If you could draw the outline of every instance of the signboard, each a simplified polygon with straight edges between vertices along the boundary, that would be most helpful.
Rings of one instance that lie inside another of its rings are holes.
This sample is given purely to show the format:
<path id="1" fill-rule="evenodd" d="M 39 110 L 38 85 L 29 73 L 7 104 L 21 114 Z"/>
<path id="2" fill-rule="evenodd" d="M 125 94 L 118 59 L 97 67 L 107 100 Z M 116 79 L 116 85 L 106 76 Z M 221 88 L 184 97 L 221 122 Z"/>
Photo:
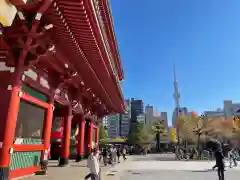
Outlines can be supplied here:
<path id="1" fill-rule="evenodd" d="M 170 138 L 172 142 L 176 143 L 177 141 L 177 137 L 176 128 L 170 128 Z"/>

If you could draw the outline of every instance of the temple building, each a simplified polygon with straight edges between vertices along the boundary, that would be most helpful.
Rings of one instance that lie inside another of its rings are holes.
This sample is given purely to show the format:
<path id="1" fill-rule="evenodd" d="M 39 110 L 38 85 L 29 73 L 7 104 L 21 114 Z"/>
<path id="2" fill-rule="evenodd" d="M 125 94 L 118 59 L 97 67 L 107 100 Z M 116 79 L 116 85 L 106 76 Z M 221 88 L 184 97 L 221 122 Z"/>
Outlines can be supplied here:
<path id="1" fill-rule="evenodd" d="M 90 153 L 93 148 L 98 148 L 98 135 L 99 123 L 106 115 L 124 112 L 125 108 L 120 82 L 124 76 L 114 30 L 110 7 L 108 0 L 4 0 L 0 0 L 0 92 L 1 96 L 0 107 L 0 180 L 6 180 L 32 174 L 42 169 L 40 165 L 49 158 L 59 158 L 59 166 L 67 166 L 69 158 L 74 158 L 79 161 Z"/>

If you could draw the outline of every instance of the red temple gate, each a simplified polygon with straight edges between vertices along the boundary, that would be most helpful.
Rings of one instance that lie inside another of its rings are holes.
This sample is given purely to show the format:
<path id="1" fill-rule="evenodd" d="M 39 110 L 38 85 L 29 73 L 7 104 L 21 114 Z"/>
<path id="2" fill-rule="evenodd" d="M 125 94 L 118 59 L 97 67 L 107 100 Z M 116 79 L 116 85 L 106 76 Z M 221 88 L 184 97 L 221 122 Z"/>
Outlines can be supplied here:
<path id="1" fill-rule="evenodd" d="M 125 109 L 119 81 L 123 79 L 123 74 L 115 38 L 109 6 L 107 0 L 54 0 L 38 0 L 34 1 L 12 0 L 10 2 L 17 8 L 18 12 L 11 26 L 7 27 L 0 26 L 0 91 L 2 96 L 0 103 L 0 179 L 14 178 L 34 173 L 40 169 L 40 162 L 46 161 L 49 153 L 53 118 L 57 117 L 63 120 L 59 166 L 65 166 L 68 162 L 70 151 L 70 141 L 75 137 L 76 161 L 80 161 L 85 154 L 91 152 L 93 139 L 98 146 L 98 125 L 101 118 L 110 113 L 121 112 Z M 77 125 L 79 130 L 71 136 L 72 124 Z"/>

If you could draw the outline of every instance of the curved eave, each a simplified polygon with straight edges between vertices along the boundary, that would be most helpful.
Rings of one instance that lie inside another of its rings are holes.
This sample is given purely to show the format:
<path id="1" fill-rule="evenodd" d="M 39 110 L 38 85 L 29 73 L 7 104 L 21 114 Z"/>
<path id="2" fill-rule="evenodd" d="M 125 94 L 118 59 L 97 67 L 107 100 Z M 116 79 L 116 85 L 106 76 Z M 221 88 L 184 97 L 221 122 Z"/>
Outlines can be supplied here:
<path id="1" fill-rule="evenodd" d="M 105 26 L 108 26 L 108 33 L 110 41 L 113 42 L 114 52 L 116 60 L 118 73 L 120 81 L 124 79 L 124 73 L 121 60 L 119 51 L 118 47 L 115 33 L 113 23 L 112 14 L 109 7 L 109 1 L 107 0 L 99 0 L 99 1 L 101 4 L 101 12 L 103 16 L 102 16 L 104 20 L 105 24 Z"/>
<path id="2" fill-rule="evenodd" d="M 96 19 L 96 14 L 94 14 L 94 10 L 93 3 L 92 4 L 87 1 L 86 6 L 87 13 L 89 16 L 89 20 L 92 28 L 91 28 L 96 38 L 96 44 L 98 48 L 99 46 L 99 54 L 100 54 L 102 59 L 102 63 L 106 65 L 103 67 L 107 68 L 109 73 L 107 74 L 109 75 L 111 79 L 110 78 L 108 82 L 106 82 L 109 87 L 110 89 L 111 87 L 111 91 L 109 91 L 114 99 L 117 104 L 117 101 L 119 105 L 117 111 L 117 112 L 121 112 L 124 111 L 124 102 L 122 92 L 120 88 L 117 84 L 116 79 L 114 76 L 113 72 L 110 65 L 110 56 L 108 56 L 107 52 L 107 48 L 104 43 L 104 37 L 101 33 L 101 29 L 97 17 Z M 106 77 L 102 80 L 107 81 Z M 109 39 L 106 40 L 109 41 Z"/>
<path id="3" fill-rule="evenodd" d="M 73 33 L 63 15 L 56 6 L 56 1 L 53 6 L 44 14 L 44 18 L 45 22 L 54 24 L 54 27 L 50 31 L 51 37 L 56 45 L 56 49 L 60 52 L 63 59 L 67 59 L 71 61 L 76 68 L 83 79 L 84 83 L 85 83 L 86 87 L 90 87 L 95 94 L 104 102 L 109 110 L 115 109 L 114 103 L 112 101 L 103 85 L 100 80 L 100 76 L 99 78 L 89 63 L 85 55 Z M 86 24 L 82 24 L 82 28 L 81 35 L 84 39 L 88 37 L 88 32 L 84 30 Z M 86 17 L 82 14 L 79 14 L 78 17 L 80 20 L 84 21 Z"/>
<path id="4" fill-rule="evenodd" d="M 51 9 L 56 9 L 54 16 L 52 11 L 46 15 L 46 19 L 52 16 L 52 22 L 56 31 L 53 34 L 54 38 L 62 52 L 66 52 L 65 56 L 75 61 L 75 65 L 79 68 L 79 73 L 88 74 L 83 68 L 82 60 L 84 60 L 84 64 L 88 66 L 87 70 L 91 69 L 91 74 L 94 74 L 97 80 L 93 82 L 92 78 L 83 77 L 85 83 L 91 83 L 90 87 L 94 87 L 93 88 L 94 93 L 105 103 L 110 111 L 122 111 L 122 99 L 116 95 L 116 90 L 113 89 L 113 83 L 110 72 L 108 72 L 106 65 L 103 60 L 105 52 L 100 50 L 102 48 L 101 44 L 99 45 L 96 39 L 96 28 L 92 28 L 92 25 L 90 21 L 83 1 L 71 1 L 57 0 L 54 5 Z M 81 60 L 81 63 L 77 63 L 77 59 Z M 90 78 L 92 82 L 88 82 Z"/>

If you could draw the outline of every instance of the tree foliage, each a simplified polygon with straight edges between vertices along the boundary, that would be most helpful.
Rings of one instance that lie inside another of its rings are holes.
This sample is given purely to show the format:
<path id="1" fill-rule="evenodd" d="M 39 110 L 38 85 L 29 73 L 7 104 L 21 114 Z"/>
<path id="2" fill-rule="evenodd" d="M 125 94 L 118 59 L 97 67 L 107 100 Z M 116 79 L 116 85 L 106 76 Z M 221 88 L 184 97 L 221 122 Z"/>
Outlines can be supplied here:
<path id="1" fill-rule="evenodd" d="M 235 116 L 232 121 L 233 131 L 233 135 L 232 142 L 234 145 L 234 146 L 239 148 L 240 146 L 240 116 Z"/>
<path id="2" fill-rule="evenodd" d="M 130 130 L 128 138 L 128 143 L 132 144 L 137 145 L 145 149 L 145 148 L 149 148 L 151 143 L 152 143 L 153 139 L 153 135 L 152 130 L 150 125 L 141 123 L 140 122 L 136 122 L 131 124 Z"/>
<path id="3" fill-rule="evenodd" d="M 142 126 L 140 131 L 138 135 L 139 138 L 137 140 L 137 144 L 144 149 L 146 149 L 150 148 L 150 146 L 154 138 L 154 135 L 152 134 L 152 130 L 150 125 L 146 124 L 142 124 L 144 125 Z"/>
<path id="4" fill-rule="evenodd" d="M 128 138 L 127 142 L 130 144 L 137 144 L 139 140 L 139 136 L 142 126 L 143 126 L 142 123 L 136 122 L 132 122 L 130 126 L 129 135 L 128 133 Z"/>
<path id="5" fill-rule="evenodd" d="M 174 123 L 174 127 L 176 128 L 177 140 L 179 144 L 180 142 L 180 137 L 184 139 L 187 139 L 188 133 L 184 130 L 189 130 L 187 129 L 186 128 L 186 123 L 188 119 L 187 116 L 184 116 L 182 115 L 180 116 L 176 119 Z"/>
<path id="6" fill-rule="evenodd" d="M 108 137 L 107 128 L 105 127 L 104 126 L 101 122 L 99 129 L 99 140 L 107 139 Z"/>
<path id="7" fill-rule="evenodd" d="M 154 124 L 153 122 L 152 128 L 152 132 L 155 137 L 156 137 L 156 151 L 159 152 L 161 151 L 160 145 L 160 141 L 161 137 L 167 135 L 167 130 L 165 129 L 165 125 L 163 120 L 159 120 L 160 121 L 156 121 Z"/>
<path id="8" fill-rule="evenodd" d="M 188 117 L 182 117 L 176 120 L 181 122 L 176 122 L 176 128 L 178 128 L 178 132 L 180 137 L 182 140 L 186 140 L 191 142 L 197 144 L 201 141 L 205 141 L 211 138 L 222 140 L 222 139 L 230 137 L 232 134 L 232 125 L 231 121 L 228 121 L 222 118 L 217 117 L 213 118 L 201 117 L 192 115 Z"/>
<path id="9" fill-rule="evenodd" d="M 240 116 L 236 116 L 232 119 L 227 119 L 219 117 L 213 117 L 211 118 L 202 116 L 202 117 L 192 115 L 192 116 L 185 117 L 187 116 L 182 116 L 177 119 L 174 125 L 178 134 L 179 134 L 181 140 L 186 140 L 198 145 L 199 145 L 200 142 L 205 142 L 209 140 L 210 139 L 214 139 L 218 140 L 222 142 L 230 141 L 232 145 L 236 147 L 240 147 Z"/>

